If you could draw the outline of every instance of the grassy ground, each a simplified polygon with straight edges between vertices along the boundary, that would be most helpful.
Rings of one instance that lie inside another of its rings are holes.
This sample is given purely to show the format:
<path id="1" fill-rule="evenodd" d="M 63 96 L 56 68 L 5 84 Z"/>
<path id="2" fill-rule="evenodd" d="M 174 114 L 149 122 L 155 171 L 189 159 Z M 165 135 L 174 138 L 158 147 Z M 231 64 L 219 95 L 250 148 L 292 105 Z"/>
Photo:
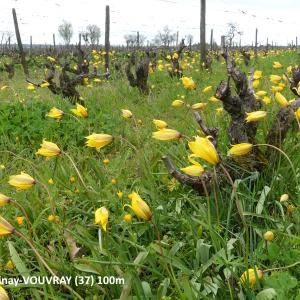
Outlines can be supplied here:
<path id="1" fill-rule="evenodd" d="M 187 56 L 190 65 L 184 74 L 192 77 L 198 88 L 194 91 L 186 91 L 178 79 L 171 79 L 165 71 L 157 71 L 149 76 L 150 96 L 143 96 L 136 89 L 130 88 L 124 77 L 113 74 L 110 81 L 78 89 L 87 103 L 88 119 L 77 118 L 69 111 L 74 106 L 44 88 L 29 92 L 20 68 L 11 82 L 2 75 L 1 87 L 7 85 L 0 93 L 0 166 L 0 192 L 12 198 L 19 206 L 11 203 L 1 208 L 1 215 L 30 240 L 52 271 L 60 276 L 73 276 L 69 287 L 51 284 L 42 286 L 26 284 L 4 286 L 13 299 L 73 299 L 80 296 L 85 299 L 126 299 L 300 299 L 300 273 L 296 263 L 300 262 L 300 215 L 297 207 L 299 199 L 299 135 L 296 130 L 289 134 L 282 149 L 290 159 L 297 174 L 293 174 L 291 166 L 285 157 L 281 156 L 278 168 L 269 170 L 262 174 L 254 174 L 236 183 L 247 224 L 246 229 L 240 225 L 230 187 L 216 190 L 210 197 L 199 197 L 192 190 L 177 183 L 169 176 L 161 160 L 161 156 L 168 154 L 179 168 L 187 166 L 189 153 L 186 139 L 174 142 L 161 142 L 151 138 L 152 132 L 156 130 L 152 122 L 153 118 L 164 120 L 172 128 L 191 138 L 196 135 L 198 128 L 188 107 L 171 108 L 172 100 L 181 99 L 190 105 L 199 102 L 208 102 L 202 114 L 208 125 L 220 128 L 220 148 L 224 156 L 230 147 L 226 133 L 229 119 L 226 112 L 217 114 L 215 109 L 223 106 L 208 100 L 221 80 L 226 78 L 225 65 L 221 62 L 213 62 L 213 72 L 199 71 L 198 58 L 195 54 L 195 63 Z M 26 241 L 15 233 L 0 239 L 0 277 L 7 277 L 51 275 Z M 263 108 L 269 112 L 267 118 L 259 124 L 258 142 L 263 142 L 271 122 L 279 107 L 271 92 L 270 74 L 282 75 L 286 68 L 297 61 L 296 52 L 287 51 L 260 58 L 254 68 L 264 71 L 259 90 L 266 90 L 273 101 Z M 150 222 L 139 220 L 126 204 L 131 204 L 127 196 L 136 190 L 151 208 L 154 219 Z M 37 180 L 37 184 L 27 191 L 17 191 L 7 183 L 10 175 L 19 174 L 22 170 Z M 106 133 L 114 136 L 114 142 L 98 152 L 85 146 L 85 137 L 92 133 Z M 35 154 L 43 139 L 54 142 L 67 154 L 48 160 Z M 110 211 L 107 231 L 102 233 L 102 250 L 99 244 L 99 226 L 94 224 L 94 212 L 103 205 Z M 252 287 L 238 283 L 244 270 L 255 266 L 264 271 L 264 277 Z M 46 116 L 53 105 L 66 113 L 59 122 Z M 93 279 L 115 276 L 116 284 L 91 284 L 91 275 Z M 121 117 L 121 109 L 129 109 L 135 118 L 127 120 Z M 270 242 L 264 241 L 263 234 L 270 229 L 276 238 Z M 30 68 L 33 80 L 42 79 L 41 71 Z M 75 284 L 75 276 L 85 276 L 85 284 Z M 272 68 L 273 61 L 279 61 L 285 68 L 277 70 Z M 289 194 L 289 201 L 284 203 L 279 201 L 281 194 Z M 201 91 L 208 85 L 214 86 L 211 93 L 205 94 Z M 123 220 L 125 213 L 132 213 L 132 223 Z M 289 100 L 293 98 L 292 93 L 287 88 L 283 93 Z M 15 219 L 20 216 L 25 217 L 25 212 L 28 216 L 21 225 Z M 286 212 L 289 204 L 296 206 L 292 213 Z M 49 215 L 58 216 L 54 221 L 48 219 Z M 241 63 L 242 70 L 248 71 L 251 66 L 247 68 Z M 103 163 L 103 159 L 110 159 L 108 164 Z M 124 197 L 118 197 L 117 192 L 122 192 Z M 76 247 L 81 248 L 75 257 Z M 49 184 L 50 177 L 55 184 Z M 163 256 L 159 255 L 163 247 Z M 209 169 L 213 168 L 203 163 Z"/>

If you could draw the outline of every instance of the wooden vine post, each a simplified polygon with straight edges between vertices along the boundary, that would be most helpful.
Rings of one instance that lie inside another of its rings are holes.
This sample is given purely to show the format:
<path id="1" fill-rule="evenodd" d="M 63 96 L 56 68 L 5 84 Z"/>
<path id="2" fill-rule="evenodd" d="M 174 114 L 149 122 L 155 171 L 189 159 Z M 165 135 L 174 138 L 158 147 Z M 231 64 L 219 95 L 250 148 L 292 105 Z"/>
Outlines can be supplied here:
<path id="1" fill-rule="evenodd" d="M 22 43 L 20 33 L 17 18 L 16 11 L 13 7 L 12 11 L 14 22 L 15 31 L 18 45 L 19 50 L 21 58 L 21 62 L 23 67 L 24 73 L 27 76 L 29 76 L 29 73 L 27 63 L 25 58 L 25 54 L 24 52 Z"/>
<path id="2" fill-rule="evenodd" d="M 206 39 L 205 35 L 206 29 L 205 21 L 206 13 L 206 0 L 201 0 L 201 9 L 200 28 L 200 38 L 201 56 L 201 64 L 206 61 Z"/>
<path id="3" fill-rule="evenodd" d="M 257 59 L 257 52 L 258 52 L 257 48 L 258 44 L 257 40 L 258 34 L 258 30 L 256 27 L 255 36 L 255 46 L 254 51 L 255 59 Z"/>
<path id="4" fill-rule="evenodd" d="M 108 4 L 106 7 L 105 25 L 105 69 L 107 73 L 109 70 L 109 60 L 110 44 L 109 40 L 110 26 L 110 10 Z"/>

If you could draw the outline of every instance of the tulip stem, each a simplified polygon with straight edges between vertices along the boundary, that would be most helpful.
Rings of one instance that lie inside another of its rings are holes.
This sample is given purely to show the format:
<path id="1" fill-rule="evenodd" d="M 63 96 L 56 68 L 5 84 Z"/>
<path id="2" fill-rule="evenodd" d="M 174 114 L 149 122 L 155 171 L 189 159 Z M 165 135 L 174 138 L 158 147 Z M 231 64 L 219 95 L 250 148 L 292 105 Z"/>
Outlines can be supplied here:
<path id="1" fill-rule="evenodd" d="M 236 185 L 234 183 L 230 175 L 224 166 L 220 163 L 219 165 L 228 179 L 232 187 L 233 195 L 234 193 L 236 201 L 236 206 L 242 222 L 245 228 L 247 227 L 247 226 L 243 213 L 243 211 L 239 197 L 238 197 Z"/>
<path id="2" fill-rule="evenodd" d="M 154 221 L 152 219 L 151 222 L 155 229 L 157 237 L 160 250 L 160 255 L 163 256 L 164 256 L 163 249 L 161 241 L 160 234 L 159 230 L 156 224 L 157 223 L 152 222 Z"/>
<path id="3" fill-rule="evenodd" d="M 296 180 L 296 184 L 298 185 L 297 175 L 295 170 L 293 164 L 287 154 L 279 148 L 273 145 L 269 144 L 255 144 L 257 145 L 253 145 L 253 147 L 264 146 L 272 148 L 276 150 L 282 154 L 288 161 L 290 165 Z"/>
<path id="4" fill-rule="evenodd" d="M 10 199 L 10 203 L 11 203 L 18 208 L 19 208 L 25 217 L 26 221 L 28 222 L 30 235 L 31 235 L 32 231 L 32 224 L 26 211 L 25 208 L 16 201 L 12 199 Z"/>
<path id="5" fill-rule="evenodd" d="M 99 247 L 101 253 L 103 251 L 102 238 L 102 232 L 100 227 L 98 230 L 98 233 Z"/>
<path id="6" fill-rule="evenodd" d="M 36 256 L 41 262 L 53 277 L 57 277 L 57 276 L 53 270 L 50 267 L 38 251 L 30 240 L 24 235 L 20 232 L 19 231 L 15 231 L 15 234 L 25 241 L 30 247 L 35 254 Z M 72 293 L 79 299 L 83 300 L 83 298 L 68 285 L 63 283 L 61 284 L 66 288 Z"/>
<path id="7" fill-rule="evenodd" d="M 300 264 L 300 261 L 298 261 L 290 265 L 282 267 L 273 268 L 262 271 L 264 272 L 269 272 L 283 270 L 291 268 L 296 266 Z"/>
<path id="8" fill-rule="evenodd" d="M 87 191 L 89 191 L 88 188 L 85 183 L 81 175 L 81 174 L 72 158 L 71 157 L 70 155 L 65 152 L 62 153 L 67 156 L 67 157 L 70 161 L 76 172 L 81 182 L 86 190 Z"/>

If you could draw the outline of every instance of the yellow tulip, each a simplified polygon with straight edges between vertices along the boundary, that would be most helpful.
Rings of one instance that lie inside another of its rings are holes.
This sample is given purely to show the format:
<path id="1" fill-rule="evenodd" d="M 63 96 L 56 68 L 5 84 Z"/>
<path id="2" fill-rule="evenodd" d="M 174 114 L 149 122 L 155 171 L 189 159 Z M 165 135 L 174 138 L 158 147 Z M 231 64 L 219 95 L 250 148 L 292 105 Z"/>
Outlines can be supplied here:
<path id="1" fill-rule="evenodd" d="M 61 150 L 59 148 L 55 143 L 49 142 L 44 139 L 41 145 L 41 148 L 35 153 L 44 156 L 48 158 L 49 158 L 60 155 L 61 154 Z"/>
<path id="2" fill-rule="evenodd" d="M 259 85 L 260 84 L 260 80 L 259 79 L 255 79 L 252 84 L 254 89 L 256 89 Z"/>
<path id="3" fill-rule="evenodd" d="M 0 287 L 0 299 L 3 300 L 10 300 L 8 295 L 5 289 L 1 286 Z"/>
<path id="4" fill-rule="evenodd" d="M 263 236 L 264 238 L 264 240 L 268 241 L 272 241 L 274 238 L 274 233 L 272 231 L 269 231 L 265 232 Z"/>
<path id="5" fill-rule="evenodd" d="M 267 92 L 265 91 L 261 91 L 263 90 L 256 92 L 255 95 L 259 97 L 263 97 L 267 95 Z"/>
<path id="6" fill-rule="evenodd" d="M 211 96 L 209 99 L 210 101 L 215 102 L 219 102 L 220 100 L 214 96 Z"/>
<path id="7" fill-rule="evenodd" d="M 208 86 L 206 87 L 201 91 L 204 93 L 208 93 L 212 91 L 212 86 Z"/>
<path id="8" fill-rule="evenodd" d="M 171 105 L 173 105 L 171 106 L 178 108 L 176 107 L 180 107 L 184 105 L 184 101 L 180 100 L 174 100 Z"/>
<path id="9" fill-rule="evenodd" d="M 267 105 L 271 103 L 271 98 L 267 96 L 264 96 L 262 100 L 264 103 L 265 104 Z"/>
<path id="10" fill-rule="evenodd" d="M 97 149 L 98 150 L 104 147 L 109 144 L 113 141 L 113 137 L 111 135 L 105 134 L 97 134 L 93 133 L 93 134 L 86 137 L 85 138 L 87 139 L 86 144 L 89 147 L 93 147 Z"/>
<path id="11" fill-rule="evenodd" d="M 27 86 L 27 90 L 32 91 L 36 90 L 35 89 L 35 86 L 33 84 L 29 83 Z"/>
<path id="12" fill-rule="evenodd" d="M 53 107 L 49 112 L 47 115 L 49 117 L 59 120 L 63 117 L 64 113 L 64 112 L 60 110 L 55 107 Z"/>
<path id="13" fill-rule="evenodd" d="M 255 284 L 257 280 L 257 279 L 261 279 L 263 276 L 263 272 L 260 270 L 256 268 L 254 269 L 251 268 L 244 272 L 240 278 L 240 283 L 243 285 L 247 285 L 248 283 L 250 287 L 253 287 Z"/>
<path id="14" fill-rule="evenodd" d="M 275 94 L 275 98 L 278 103 L 281 107 L 287 107 L 289 104 L 285 97 L 280 93 L 278 92 Z"/>
<path id="15" fill-rule="evenodd" d="M 281 63 L 276 61 L 274 62 L 273 63 L 273 68 L 275 69 L 279 69 L 283 67 Z"/>
<path id="16" fill-rule="evenodd" d="M 237 156 L 242 156 L 247 154 L 252 150 L 253 146 L 252 144 L 248 143 L 239 143 L 241 144 L 236 144 L 232 146 L 230 150 L 228 151 L 228 155 Z"/>
<path id="17" fill-rule="evenodd" d="M 155 126 L 159 129 L 163 129 L 167 127 L 168 126 L 166 122 L 158 119 L 153 119 L 153 122 Z"/>
<path id="18" fill-rule="evenodd" d="M 177 52 L 175 52 L 172 57 L 173 60 L 178 60 L 179 57 Z"/>
<path id="19" fill-rule="evenodd" d="M 192 90 L 196 89 L 196 85 L 192 78 L 191 78 L 184 76 L 182 78 L 181 77 L 182 83 L 185 89 Z"/>
<path id="20" fill-rule="evenodd" d="M 204 170 L 204 169 L 200 164 L 198 165 L 191 165 L 184 168 L 181 168 L 181 172 L 182 171 L 186 174 L 192 176 L 201 176 L 203 174 Z"/>
<path id="21" fill-rule="evenodd" d="M 287 194 L 282 194 L 280 198 L 280 202 L 287 202 L 289 198 L 289 195 Z"/>
<path id="22" fill-rule="evenodd" d="M 221 106 L 220 108 L 216 108 L 216 112 L 218 116 L 219 115 L 223 113 L 224 110 Z"/>
<path id="23" fill-rule="evenodd" d="M 45 81 L 43 81 L 40 85 L 40 87 L 45 88 L 49 86 L 50 85 L 49 82 Z"/>
<path id="24" fill-rule="evenodd" d="M 71 113 L 72 112 L 77 116 L 82 118 L 86 118 L 88 115 L 87 108 L 86 108 L 83 106 L 77 103 L 76 105 L 76 109 L 71 109 Z"/>
<path id="25" fill-rule="evenodd" d="M 56 61 L 55 58 L 50 57 L 52 56 L 47 56 L 47 60 L 49 60 L 51 62 L 55 62 Z"/>
<path id="26" fill-rule="evenodd" d="M 162 129 L 152 133 L 152 138 L 159 140 L 166 141 L 172 140 L 176 140 L 180 138 L 181 136 L 181 135 L 178 131 L 171 129 L 164 128 Z"/>
<path id="27" fill-rule="evenodd" d="M 192 109 L 195 110 L 203 110 L 207 104 L 208 103 L 198 102 L 200 103 L 196 103 L 191 106 Z"/>
<path id="28" fill-rule="evenodd" d="M 253 78 L 256 80 L 262 78 L 262 73 L 263 75 L 262 71 L 258 70 L 256 70 L 253 75 Z"/>
<path id="29" fill-rule="evenodd" d="M 189 142 L 188 145 L 190 149 L 195 155 L 196 156 L 203 159 L 208 162 L 214 165 L 217 165 L 220 161 L 218 154 L 214 146 L 210 140 L 209 141 L 209 137 L 205 137 L 205 138 L 197 136 L 193 142 Z"/>
<path id="30" fill-rule="evenodd" d="M 132 215 L 131 214 L 128 214 L 124 215 L 124 216 L 123 220 L 129 223 L 130 222 L 132 221 Z"/>
<path id="31" fill-rule="evenodd" d="M 300 120 L 300 107 L 296 110 L 295 115 L 298 120 Z"/>
<path id="32" fill-rule="evenodd" d="M 133 115 L 131 111 L 130 110 L 122 109 L 122 117 L 126 119 L 132 118 Z"/>
<path id="33" fill-rule="evenodd" d="M 103 230 L 106 231 L 106 229 L 108 221 L 109 214 L 108 210 L 104 207 L 100 207 L 102 208 L 98 208 L 95 212 L 95 224 L 97 224 L 102 227 Z"/>
<path id="34" fill-rule="evenodd" d="M 151 219 L 152 218 L 152 214 L 150 209 L 146 202 L 140 197 L 138 193 L 134 192 L 131 195 L 131 208 L 134 212 L 140 219 L 147 220 L 147 221 Z"/>
<path id="35" fill-rule="evenodd" d="M 245 119 L 247 123 L 252 122 L 256 122 L 261 120 L 266 117 L 267 113 L 268 112 L 262 111 L 255 111 L 253 112 L 247 113 L 246 112 L 247 116 Z"/>
<path id="36" fill-rule="evenodd" d="M 295 87 L 292 89 L 295 90 L 297 93 L 299 97 L 300 95 L 300 83 L 298 83 L 298 87 L 297 88 Z"/>
<path id="37" fill-rule="evenodd" d="M 272 86 L 271 89 L 274 94 L 278 92 L 281 92 L 285 89 L 281 86 Z"/>
<path id="38" fill-rule="evenodd" d="M 277 83 L 281 80 L 281 76 L 277 75 L 270 75 L 270 77 L 269 78 L 272 83 Z"/>
<path id="39" fill-rule="evenodd" d="M 14 227 L 9 223 L 2 217 L 0 215 L 0 237 L 11 234 L 15 231 Z"/>
<path id="40" fill-rule="evenodd" d="M 9 203 L 11 199 L 11 198 L 6 196 L 6 195 L 0 193 L 0 207 L 2 207 Z"/>
<path id="41" fill-rule="evenodd" d="M 17 190 L 25 190 L 31 188 L 36 182 L 34 178 L 33 178 L 29 175 L 23 172 L 22 172 L 18 175 L 14 175 L 10 176 L 9 181 L 8 183 L 13 186 L 17 188 Z"/>

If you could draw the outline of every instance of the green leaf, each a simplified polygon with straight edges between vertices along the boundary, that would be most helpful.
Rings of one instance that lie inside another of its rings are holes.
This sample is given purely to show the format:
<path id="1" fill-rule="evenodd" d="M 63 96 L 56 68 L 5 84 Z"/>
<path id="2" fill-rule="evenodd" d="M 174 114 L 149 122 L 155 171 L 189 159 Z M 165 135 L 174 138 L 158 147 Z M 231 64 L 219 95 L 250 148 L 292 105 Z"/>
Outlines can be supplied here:
<path id="1" fill-rule="evenodd" d="M 26 266 L 20 257 L 14 246 L 12 242 L 9 241 L 7 242 L 10 253 L 11 258 L 13 262 L 21 276 L 28 277 L 30 276 L 30 273 Z"/>
<path id="2" fill-rule="evenodd" d="M 256 208 L 256 214 L 261 214 L 263 209 L 265 200 L 267 196 L 271 189 L 269 186 L 265 186 L 262 191 L 258 202 Z"/>
<path id="3" fill-rule="evenodd" d="M 265 289 L 256 295 L 256 299 L 259 300 L 269 300 L 276 299 L 277 295 L 276 291 L 274 291 L 276 290 L 272 288 L 269 288 Z"/>
<path id="4" fill-rule="evenodd" d="M 297 286 L 297 279 L 289 274 L 288 272 L 276 272 L 271 274 L 271 276 L 265 278 L 265 286 L 271 288 L 275 289 L 276 293 L 277 291 L 277 296 L 276 300 L 284 300 L 289 299 L 289 291 Z"/>
<path id="5" fill-rule="evenodd" d="M 142 287 L 144 292 L 145 298 L 143 299 L 151 299 L 153 295 L 152 296 L 151 288 L 148 282 L 144 281 L 142 283 Z"/>

